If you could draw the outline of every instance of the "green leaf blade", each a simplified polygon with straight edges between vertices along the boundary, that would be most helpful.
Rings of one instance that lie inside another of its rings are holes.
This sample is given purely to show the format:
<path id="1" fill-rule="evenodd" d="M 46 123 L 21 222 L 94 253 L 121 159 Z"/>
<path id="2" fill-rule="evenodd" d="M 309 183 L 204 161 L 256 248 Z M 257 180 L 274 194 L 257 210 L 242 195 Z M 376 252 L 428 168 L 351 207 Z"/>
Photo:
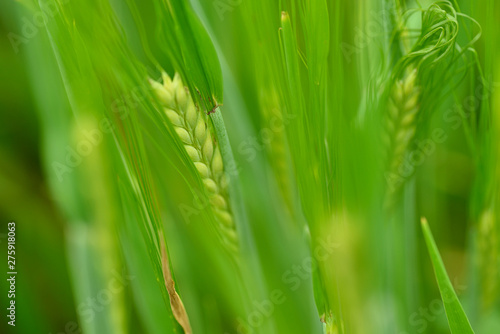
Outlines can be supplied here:
<path id="1" fill-rule="evenodd" d="M 441 295 L 450 329 L 452 334 L 474 334 L 474 332 L 458 298 L 455 292 L 451 282 L 447 274 L 446 269 L 439 253 L 438 249 L 427 221 L 425 218 L 422 218 L 421 224 L 425 240 L 431 259 Z"/>

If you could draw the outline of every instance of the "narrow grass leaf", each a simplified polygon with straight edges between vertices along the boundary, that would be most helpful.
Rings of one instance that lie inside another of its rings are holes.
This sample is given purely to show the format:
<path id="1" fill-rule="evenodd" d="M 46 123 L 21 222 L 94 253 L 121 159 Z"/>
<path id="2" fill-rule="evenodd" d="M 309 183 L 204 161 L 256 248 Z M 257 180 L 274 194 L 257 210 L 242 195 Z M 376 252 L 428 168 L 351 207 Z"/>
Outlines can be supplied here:
<path id="1" fill-rule="evenodd" d="M 424 236 L 431 259 L 442 298 L 450 329 L 452 334 L 469 334 L 474 332 L 455 292 L 451 282 L 447 274 L 446 269 L 439 253 L 439 251 L 432 235 L 430 228 L 426 219 L 422 217 L 421 224 Z"/>

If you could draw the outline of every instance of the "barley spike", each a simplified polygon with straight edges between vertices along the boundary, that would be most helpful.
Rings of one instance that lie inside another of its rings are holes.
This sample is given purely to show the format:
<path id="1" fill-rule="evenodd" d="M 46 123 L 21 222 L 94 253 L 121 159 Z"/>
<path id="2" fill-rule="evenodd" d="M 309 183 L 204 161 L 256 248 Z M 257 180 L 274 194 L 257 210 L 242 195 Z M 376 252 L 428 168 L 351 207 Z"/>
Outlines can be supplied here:
<path id="1" fill-rule="evenodd" d="M 163 85 L 156 81 L 150 80 L 151 85 L 175 131 L 182 142 L 187 153 L 198 172 L 209 196 L 209 200 L 214 210 L 215 216 L 219 224 L 218 229 L 224 243 L 230 250 L 234 251 L 238 250 L 238 240 L 235 228 L 234 218 L 229 204 L 227 185 L 224 175 L 224 168 L 221 154 L 208 123 L 208 116 L 196 107 L 190 94 L 184 86 L 178 73 L 171 79 L 166 73 L 162 73 Z"/>
<path id="2" fill-rule="evenodd" d="M 401 175 L 400 171 L 400 167 L 405 156 L 415 136 L 416 130 L 416 120 L 420 107 L 420 98 L 421 92 L 420 88 L 417 84 L 417 69 L 412 69 L 401 79 L 396 81 L 389 96 L 383 141 L 386 146 L 387 152 L 386 156 L 388 161 L 386 177 L 389 184 L 389 189 L 386 197 L 385 204 L 386 208 L 392 207 L 395 197 L 395 193 L 404 182 L 406 175 Z"/>

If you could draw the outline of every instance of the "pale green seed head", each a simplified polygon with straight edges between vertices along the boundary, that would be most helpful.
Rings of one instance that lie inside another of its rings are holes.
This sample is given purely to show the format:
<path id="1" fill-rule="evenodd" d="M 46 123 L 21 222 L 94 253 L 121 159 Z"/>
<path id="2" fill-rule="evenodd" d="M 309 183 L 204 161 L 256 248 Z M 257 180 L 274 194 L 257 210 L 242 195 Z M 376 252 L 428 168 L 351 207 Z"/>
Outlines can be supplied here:
<path id="1" fill-rule="evenodd" d="M 171 109 L 167 108 L 164 109 L 166 114 L 169 119 L 174 126 L 182 127 L 183 126 L 183 122 L 181 118 L 178 113 Z"/>
<path id="2" fill-rule="evenodd" d="M 227 210 L 227 205 L 226 201 L 221 195 L 217 194 L 216 194 L 211 197 L 210 201 L 212 205 L 222 210 Z"/>
<path id="3" fill-rule="evenodd" d="M 214 174 L 215 175 L 219 175 L 223 173 L 223 163 L 221 154 L 219 149 L 216 149 L 214 153 L 214 156 L 212 162 L 212 170 Z"/>
<path id="4" fill-rule="evenodd" d="M 198 142 L 200 145 L 204 143 L 207 135 L 206 123 L 203 117 L 199 117 L 198 120 L 197 124 L 195 128 L 195 137 Z"/>
<path id="5" fill-rule="evenodd" d="M 389 100 L 388 106 L 389 114 L 390 118 L 394 119 L 398 116 L 399 112 L 399 108 L 396 105 L 393 99 L 391 97 Z"/>
<path id="6" fill-rule="evenodd" d="M 172 82 L 171 86 L 173 91 L 177 91 L 179 89 L 183 87 L 183 84 L 180 76 L 179 73 L 176 72 L 172 81 Z"/>
<path id="7" fill-rule="evenodd" d="M 189 107 L 189 101 L 187 93 L 185 87 L 181 86 L 180 88 L 179 86 L 175 92 L 175 98 L 178 105 L 180 109 L 184 111 L 188 109 Z"/>
<path id="8" fill-rule="evenodd" d="M 191 129 L 194 129 L 196 126 L 198 119 L 198 112 L 194 105 L 195 104 L 190 104 L 186 111 L 185 116 L 186 120 L 189 125 Z"/>
<path id="9" fill-rule="evenodd" d="M 234 226 L 234 222 L 231 215 L 226 211 L 218 210 L 216 210 L 215 213 L 216 216 L 221 223 L 227 228 L 231 228 L 231 231 Z"/>
<path id="10" fill-rule="evenodd" d="M 207 165 L 201 162 L 195 162 L 194 164 L 202 178 L 208 178 L 210 173 L 208 168 Z"/>
<path id="11" fill-rule="evenodd" d="M 403 100 L 404 102 L 405 94 L 404 86 L 403 82 L 398 80 L 395 85 L 393 95 L 394 102 L 396 105 L 400 105 Z"/>
<path id="12" fill-rule="evenodd" d="M 415 122 L 416 115 L 418 110 L 418 107 L 414 105 L 413 109 L 407 111 L 401 121 L 401 126 L 405 127 L 409 127 L 411 125 Z"/>
<path id="13" fill-rule="evenodd" d="M 407 77 L 404 81 L 404 88 L 403 88 L 406 93 L 409 93 L 413 91 L 416 85 L 417 74 L 417 70 L 415 68 Z"/>
<path id="14" fill-rule="evenodd" d="M 204 145 L 203 146 L 203 154 L 208 162 L 211 162 L 213 157 L 213 146 L 212 139 L 209 133 L 207 131 L 207 134 Z"/>
<path id="15" fill-rule="evenodd" d="M 172 84 L 172 80 L 169 75 L 165 72 L 162 72 L 162 76 L 163 84 L 165 87 L 170 87 Z"/>
<path id="16" fill-rule="evenodd" d="M 192 143 L 191 137 L 188 132 L 184 129 L 179 127 L 176 127 L 175 130 L 178 136 L 179 136 L 183 143 L 191 145 Z"/>
<path id="17" fill-rule="evenodd" d="M 185 148 L 188 154 L 193 162 L 197 162 L 201 161 L 201 158 L 199 152 L 193 146 L 189 145 L 185 145 Z"/>
<path id="18" fill-rule="evenodd" d="M 227 226 L 223 225 L 224 231 L 225 234 L 224 234 L 228 241 L 226 242 L 229 242 L 228 246 L 230 247 L 234 247 L 233 245 L 238 243 L 238 237 L 235 229 L 233 224 L 229 226 Z"/>
<path id="19" fill-rule="evenodd" d="M 219 179 L 221 189 L 225 190 L 226 189 L 228 188 L 228 178 L 226 174 L 224 174 L 220 176 L 220 181 Z"/>
<path id="20" fill-rule="evenodd" d="M 404 110 L 409 110 L 413 109 L 417 106 L 419 97 L 419 94 L 416 92 L 412 92 L 411 94 L 407 95 L 407 99 L 404 104 Z"/>
<path id="21" fill-rule="evenodd" d="M 409 133 L 405 131 L 399 131 L 396 135 L 396 142 L 400 144 L 407 141 L 408 137 L 409 137 Z"/>
<path id="22" fill-rule="evenodd" d="M 164 86 L 159 83 L 155 81 L 150 79 L 150 83 L 156 96 L 159 100 L 162 105 L 166 107 L 170 108 L 174 107 L 175 103 L 172 95 Z"/>
<path id="23" fill-rule="evenodd" d="M 203 182 L 206 188 L 209 192 L 209 193 L 213 193 L 213 194 L 218 192 L 218 188 L 216 184 L 212 179 L 208 178 L 207 178 L 203 180 Z"/>

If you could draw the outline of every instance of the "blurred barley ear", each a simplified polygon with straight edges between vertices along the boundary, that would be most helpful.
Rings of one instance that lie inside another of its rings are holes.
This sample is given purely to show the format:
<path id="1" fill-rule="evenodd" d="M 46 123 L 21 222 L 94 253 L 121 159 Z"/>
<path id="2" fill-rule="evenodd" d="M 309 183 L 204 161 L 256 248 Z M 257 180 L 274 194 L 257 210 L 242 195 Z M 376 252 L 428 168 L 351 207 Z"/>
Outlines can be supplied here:
<path id="1" fill-rule="evenodd" d="M 387 165 L 386 174 L 386 178 L 388 189 L 385 199 L 385 207 L 390 210 L 394 205 L 396 200 L 395 196 L 405 182 L 406 174 L 402 172 L 402 164 L 406 154 L 415 136 L 416 130 L 416 119 L 419 109 L 419 101 L 421 94 L 421 90 L 417 82 L 417 70 L 413 68 L 409 68 L 403 78 L 395 82 L 392 88 L 388 101 L 384 127 L 383 140 L 385 147 Z"/>
<path id="2" fill-rule="evenodd" d="M 294 186 L 292 183 L 292 169 L 288 142 L 286 137 L 285 126 L 286 118 L 285 120 L 283 109 L 281 108 L 278 94 L 274 91 L 261 92 L 260 101 L 261 109 L 266 120 L 267 128 L 261 130 L 262 140 L 266 145 L 269 158 L 273 172 L 283 199 L 290 214 L 293 216 L 296 210 L 294 202 Z"/>

